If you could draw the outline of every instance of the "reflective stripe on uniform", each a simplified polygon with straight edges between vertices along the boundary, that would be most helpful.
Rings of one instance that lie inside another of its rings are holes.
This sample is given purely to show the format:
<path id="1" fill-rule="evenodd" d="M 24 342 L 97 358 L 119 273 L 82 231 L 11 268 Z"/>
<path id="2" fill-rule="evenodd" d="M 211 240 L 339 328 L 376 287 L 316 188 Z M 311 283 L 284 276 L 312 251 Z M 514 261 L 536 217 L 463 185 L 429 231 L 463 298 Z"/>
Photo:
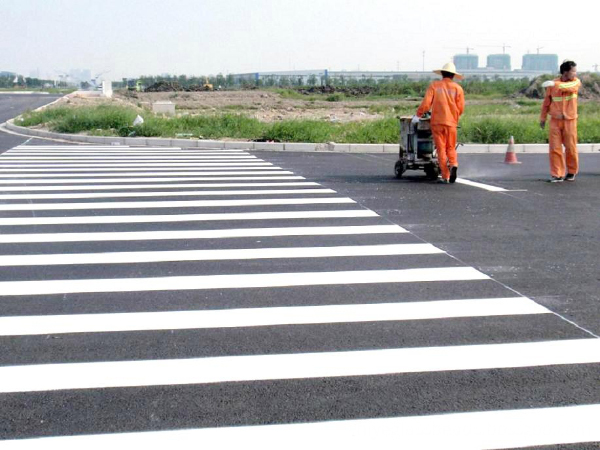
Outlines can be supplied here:
<path id="1" fill-rule="evenodd" d="M 578 95 L 576 94 L 571 94 L 573 95 L 563 96 L 553 96 L 552 99 L 555 102 L 559 102 L 568 101 L 578 97 Z"/>
<path id="2" fill-rule="evenodd" d="M 571 82 L 565 83 L 561 83 L 558 85 L 559 89 L 567 89 L 572 88 L 578 85 L 580 82 L 579 80 L 576 80 Z"/>

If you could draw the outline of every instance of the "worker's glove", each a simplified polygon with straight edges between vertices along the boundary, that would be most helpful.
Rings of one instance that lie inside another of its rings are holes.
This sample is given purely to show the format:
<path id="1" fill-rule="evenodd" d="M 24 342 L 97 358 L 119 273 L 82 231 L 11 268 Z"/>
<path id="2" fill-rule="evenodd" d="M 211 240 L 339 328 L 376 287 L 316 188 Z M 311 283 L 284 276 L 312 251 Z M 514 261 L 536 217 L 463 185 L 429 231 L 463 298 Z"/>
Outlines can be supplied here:
<path id="1" fill-rule="evenodd" d="M 543 82 L 542 85 L 543 88 L 546 88 L 554 86 L 555 82 L 553 80 L 550 80 Z"/>
<path id="2" fill-rule="evenodd" d="M 420 118 L 416 115 L 415 115 L 412 117 L 411 124 L 417 124 L 419 122 Z"/>

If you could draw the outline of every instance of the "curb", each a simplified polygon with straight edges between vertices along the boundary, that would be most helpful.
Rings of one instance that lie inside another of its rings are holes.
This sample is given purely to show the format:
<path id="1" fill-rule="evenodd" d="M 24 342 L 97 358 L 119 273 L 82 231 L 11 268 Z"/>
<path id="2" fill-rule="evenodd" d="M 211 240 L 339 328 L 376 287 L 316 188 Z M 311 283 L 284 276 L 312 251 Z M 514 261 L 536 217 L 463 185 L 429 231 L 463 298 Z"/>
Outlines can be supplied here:
<path id="1" fill-rule="evenodd" d="M 318 152 L 367 153 L 395 153 L 399 151 L 397 144 L 370 144 L 300 143 L 243 142 L 188 139 L 109 137 L 75 135 L 36 130 L 18 126 L 14 124 L 14 119 L 11 119 L 4 124 L 7 129 L 28 136 L 79 143 L 109 145 L 174 147 L 208 149 L 239 149 L 263 151 Z M 508 145 L 498 144 L 466 144 L 459 147 L 459 154 L 496 154 L 505 153 Z M 514 149 L 516 153 L 535 154 L 548 153 L 548 144 L 515 144 Z M 578 144 L 578 153 L 600 153 L 600 143 L 596 144 Z"/>

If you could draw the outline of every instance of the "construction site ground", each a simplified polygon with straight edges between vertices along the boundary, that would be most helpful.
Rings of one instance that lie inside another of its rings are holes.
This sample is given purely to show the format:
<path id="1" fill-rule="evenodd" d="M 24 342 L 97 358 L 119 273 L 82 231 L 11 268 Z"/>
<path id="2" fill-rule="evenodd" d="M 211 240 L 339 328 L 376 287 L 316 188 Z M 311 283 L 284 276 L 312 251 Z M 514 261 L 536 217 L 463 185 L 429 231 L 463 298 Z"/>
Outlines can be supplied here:
<path id="1" fill-rule="evenodd" d="M 316 100 L 312 97 L 306 100 L 286 97 L 275 91 L 247 90 L 233 91 L 191 92 L 133 92 L 117 91 L 112 99 L 82 95 L 77 95 L 56 105 L 59 106 L 67 104 L 74 106 L 90 106 L 102 104 L 115 104 L 137 108 L 141 110 L 151 110 L 154 102 L 171 102 L 175 104 L 176 115 L 204 115 L 230 113 L 241 114 L 269 123 L 286 120 L 310 120 L 340 122 L 371 121 L 399 114 L 413 114 L 420 102 L 421 98 L 396 99 L 384 98 L 380 99 L 368 98 L 360 98 L 338 101 Z M 512 103 L 510 99 L 467 100 L 467 105 L 482 104 L 499 104 Z"/>
<path id="2" fill-rule="evenodd" d="M 344 122 L 379 119 L 394 111 L 393 107 L 398 106 L 398 100 L 365 100 L 333 101 L 320 100 L 287 98 L 276 91 L 246 90 L 238 91 L 184 92 L 170 92 L 116 93 L 116 100 L 140 107 L 149 107 L 153 103 L 159 101 L 170 101 L 174 103 L 178 114 L 203 114 L 238 113 L 266 122 L 272 122 L 284 120 L 323 120 Z M 414 101 L 403 101 L 407 106 L 418 103 Z"/>

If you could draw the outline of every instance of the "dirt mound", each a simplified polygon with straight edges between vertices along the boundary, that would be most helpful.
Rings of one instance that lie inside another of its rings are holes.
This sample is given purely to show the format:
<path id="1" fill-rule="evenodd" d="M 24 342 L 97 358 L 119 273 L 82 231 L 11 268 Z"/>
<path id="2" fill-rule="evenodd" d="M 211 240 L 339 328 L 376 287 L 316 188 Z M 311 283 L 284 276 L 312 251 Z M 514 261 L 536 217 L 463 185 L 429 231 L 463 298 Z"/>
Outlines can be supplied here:
<path id="1" fill-rule="evenodd" d="M 143 91 L 148 92 L 198 92 L 208 90 L 202 85 L 191 85 L 187 87 L 182 87 L 178 82 L 172 82 L 160 81 L 148 87 Z"/>
<path id="2" fill-rule="evenodd" d="M 146 88 L 144 92 L 175 92 L 184 91 L 184 88 L 180 86 L 178 82 L 172 82 L 160 81 Z"/>
<path id="3" fill-rule="evenodd" d="M 600 100 L 600 74 L 583 73 L 578 75 L 578 76 L 582 83 L 582 86 L 579 91 L 579 98 L 589 100 Z M 553 79 L 553 77 L 546 75 L 533 79 L 528 87 L 520 92 L 523 95 L 529 98 L 542 99 L 545 95 L 545 88 L 542 87 L 542 83 L 547 80 Z"/>

